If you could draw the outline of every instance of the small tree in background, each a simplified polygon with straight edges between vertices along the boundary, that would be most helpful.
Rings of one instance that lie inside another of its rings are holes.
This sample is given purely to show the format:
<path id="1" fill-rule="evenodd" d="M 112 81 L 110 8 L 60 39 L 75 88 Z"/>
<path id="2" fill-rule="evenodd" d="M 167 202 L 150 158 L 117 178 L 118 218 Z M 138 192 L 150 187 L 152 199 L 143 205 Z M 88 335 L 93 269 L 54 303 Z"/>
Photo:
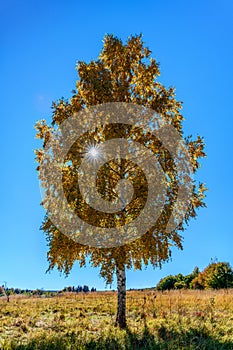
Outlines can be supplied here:
<path id="1" fill-rule="evenodd" d="M 212 263 L 211 263 L 201 272 L 199 274 L 192 282 L 192 284 L 193 288 L 198 289 L 208 289 L 212 288 L 215 289 L 228 288 L 232 288 L 233 286 L 233 271 L 229 263 L 225 262 L 214 262 Z"/>
<path id="2" fill-rule="evenodd" d="M 46 234 L 49 245 L 48 259 L 49 263 L 49 270 L 55 267 L 69 275 L 75 261 L 78 261 L 82 268 L 88 260 L 95 267 L 100 267 L 100 275 L 105 278 L 107 283 L 111 283 L 115 272 L 117 277 L 118 299 L 118 305 L 116 323 L 122 328 L 126 327 L 126 269 L 139 269 L 150 264 L 155 267 L 159 266 L 170 258 L 172 245 L 182 249 L 182 238 L 180 234 L 184 229 L 184 224 L 197 215 L 197 208 L 204 206 L 204 185 L 193 182 L 193 188 L 190 203 L 187 209 L 183 222 L 179 222 L 172 232 L 167 232 L 166 228 L 172 211 L 177 193 L 177 181 L 171 156 L 156 140 L 148 140 L 146 134 L 138 130 L 122 126 L 111 131 L 103 129 L 98 135 L 100 141 L 114 137 L 116 138 L 127 137 L 139 142 L 156 153 L 163 166 L 168 185 L 166 204 L 160 218 L 151 229 L 138 239 L 123 246 L 111 248 L 97 248 L 80 244 L 60 232 L 47 215 L 41 227 Z M 69 101 L 62 99 L 53 105 L 52 126 L 48 126 L 45 120 L 37 123 L 38 137 L 44 141 L 43 148 L 36 150 L 37 160 L 39 164 L 38 169 L 41 180 L 40 166 L 46 144 L 59 125 L 73 114 L 89 107 L 104 103 L 123 102 L 136 104 L 152 109 L 164 117 L 166 121 L 182 136 L 182 126 L 181 103 L 176 100 L 174 88 L 165 88 L 157 79 L 159 75 L 159 66 L 155 59 L 151 58 L 151 51 L 143 45 L 141 36 L 130 37 L 125 45 L 117 38 L 111 35 L 106 35 L 104 45 L 98 59 L 89 63 L 79 62 L 77 66 L 79 77 L 77 87 Z M 82 198 L 77 192 L 77 180 L 74 175 L 75 171 L 73 164 L 69 164 L 63 171 L 64 192 L 69 194 L 69 202 L 77 213 L 83 215 Z M 116 184 L 127 172 L 126 165 L 123 161 L 117 164 L 111 162 L 111 171 L 104 170 L 100 173 L 99 180 L 103 195 L 106 199 L 111 200 L 111 195 L 106 184 Z M 203 138 L 199 137 L 195 140 L 189 138 L 185 140 L 190 156 L 194 172 L 199 168 L 199 158 L 205 156 Z M 134 190 L 142 195 L 146 194 L 146 185 L 142 182 L 134 186 Z M 96 220 L 95 215 L 87 214 L 85 220 Z M 111 219 L 112 224 L 119 225 L 119 218 Z M 82 161 L 76 154 L 76 165 Z M 109 222 L 109 219 L 102 218 L 102 223 Z M 127 218 L 128 212 L 123 218 Z"/>
<path id="3" fill-rule="evenodd" d="M 89 292 L 89 287 L 86 285 L 84 285 L 83 288 L 83 292 L 85 293 Z"/>

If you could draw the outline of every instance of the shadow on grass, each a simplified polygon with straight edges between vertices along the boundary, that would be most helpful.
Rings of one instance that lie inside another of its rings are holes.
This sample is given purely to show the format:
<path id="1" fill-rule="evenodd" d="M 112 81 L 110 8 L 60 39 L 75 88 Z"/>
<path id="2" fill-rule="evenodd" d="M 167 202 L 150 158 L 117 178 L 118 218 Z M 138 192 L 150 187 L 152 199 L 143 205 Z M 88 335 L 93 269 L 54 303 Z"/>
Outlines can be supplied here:
<path id="1" fill-rule="evenodd" d="M 195 350 L 233 350 L 233 342 L 220 342 L 212 337 L 204 330 L 191 329 L 187 332 L 181 333 L 170 331 L 165 327 L 161 326 L 154 335 L 146 326 L 140 335 L 127 330 L 126 332 L 114 334 L 114 330 L 108 335 L 96 335 L 96 338 L 90 339 L 85 340 L 73 332 L 65 335 L 48 338 L 42 337 L 34 339 L 23 345 L 13 344 L 5 349 L 10 350 L 89 350 L 96 349 L 101 350 L 150 350 L 166 350 L 170 349 L 174 350 L 178 349 Z"/>

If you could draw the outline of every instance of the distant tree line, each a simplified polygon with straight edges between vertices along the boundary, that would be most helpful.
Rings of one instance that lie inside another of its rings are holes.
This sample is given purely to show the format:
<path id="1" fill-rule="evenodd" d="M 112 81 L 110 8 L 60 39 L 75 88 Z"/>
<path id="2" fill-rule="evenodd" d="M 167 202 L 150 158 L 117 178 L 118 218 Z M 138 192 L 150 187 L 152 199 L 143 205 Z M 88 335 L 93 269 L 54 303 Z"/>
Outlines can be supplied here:
<path id="1" fill-rule="evenodd" d="M 77 293 L 82 292 L 86 293 L 89 292 L 96 292 L 96 288 L 92 287 L 91 290 L 87 285 L 75 287 L 76 286 L 70 286 L 58 291 L 54 290 L 55 291 L 50 291 L 42 289 L 38 289 L 32 290 L 28 289 L 12 288 L 6 288 L 2 285 L 1 287 L 0 285 L 0 297 L 3 296 L 8 296 L 8 300 L 11 295 L 18 295 L 37 296 L 41 296 L 50 297 L 54 296 L 63 292 L 73 292 Z"/>
<path id="2" fill-rule="evenodd" d="M 223 262 L 211 262 L 201 273 L 198 267 L 195 267 L 194 271 L 188 275 L 177 274 L 179 275 L 170 275 L 160 280 L 156 287 L 156 289 L 161 291 L 175 289 L 201 289 L 199 290 L 210 289 L 233 288 L 233 271 L 229 263 Z"/>
<path id="3" fill-rule="evenodd" d="M 72 286 L 66 287 L 61 291 L 66 292 L 77 292 L 75 293 L 84 292 L 84 293 L 91 292 L 96 292 L 96 288 L 92 287 L 90 290 L 89 287 L 87 285 L 81 286 L 80 285 L 77 287 Z"/>

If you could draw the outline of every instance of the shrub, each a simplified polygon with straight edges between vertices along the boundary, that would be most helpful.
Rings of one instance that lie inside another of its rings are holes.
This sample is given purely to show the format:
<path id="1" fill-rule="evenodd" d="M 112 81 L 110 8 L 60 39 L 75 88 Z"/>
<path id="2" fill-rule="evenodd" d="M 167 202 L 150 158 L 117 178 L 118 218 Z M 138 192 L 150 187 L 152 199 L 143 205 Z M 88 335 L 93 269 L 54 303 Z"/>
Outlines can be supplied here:
<path id="1" fill-rule="evenodd" d="M 177 281 L 177 278 L 174 276 L 170 275 L 160 280 L 157 286 L 157 290 L 169 290 L 174 289 L 174 286 Z"/>
<path id="2" fill-rule="evenodd" d="M 186 281 L 177 281 L 176 283 L 175 281 L 174 288 L 175 289 L 183 289 L 187 288 L 187 286 L 185 282 Z"/>

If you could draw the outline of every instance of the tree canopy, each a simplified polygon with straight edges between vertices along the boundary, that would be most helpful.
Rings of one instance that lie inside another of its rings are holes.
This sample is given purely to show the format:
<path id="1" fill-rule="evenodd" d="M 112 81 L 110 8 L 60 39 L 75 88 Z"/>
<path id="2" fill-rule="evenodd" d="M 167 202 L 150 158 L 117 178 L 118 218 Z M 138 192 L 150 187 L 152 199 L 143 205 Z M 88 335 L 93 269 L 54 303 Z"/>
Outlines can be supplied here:
<path id="1" fill-rule="evenodd" d="M 132 126 L 121 125 L 110 129 L 106 128 L 90 131 L 76 141 L 67 154 L 67 161 L 62 170 L 64 192 L 70 205 L 75 212 L 96 226 L 96 219 L 99 225 L 122 225 L 130 218 L 137 215 L 140 210 L 140 206 L 147 194 L 147 183 L 139 169 L 134 166 L 134 173 L 129 171 L 132 164 L 124 159 L 119 161 L 112 160 L 103 166 L 96 183 L 103 199 L 111 201 L 116 193 L 112 190 L 127 172 L 131 180 L 140 177 L 140 181 L 133 183 L 134 193 L 140 194 L 143 200 L 134 206 L 136 211 L 129 215 L 125 210 L 121 218 L 115 216 L 109 220 L 109 216 L 97 218 L 90 209 L 86 209 L 81 193 L 77 189 L 78 178 L 75 170 L 80 165 L 87 140 L 97 144 L 113 138 L 121 137 L 131 139 L 140 143 L 154 153 L 166 174 L 167 183 L 166 204 L 159 218 L 149 230 L 139 238 L 121 246 L 102 248 L 82 244 L 63 234 L 46 213 L 41 229 L 46 233 L 49 249 L 48 253 L 49 269 L 56 267 L 61 271 L 68 274 L 76 260 L 82 268 L 89 261 L 93 267 L 100 267 L 100 274 L 110 284 L 116 268 L 141 269 L 143 265 L 151 264 L 155 267 L 159 266 L 170 258 L 172 245 L 182 249 L 182 233 L 190 218 L 196 217 L 198 208 L 205 206 L 204 201 L 206 186 L 193 180 L 192 191 L 187 209 L 182 221 L 171 231 L 167 232 L 166 228 L 177 197 L 178 187 L 178 176 L 171 156 L 162 143 L 155 138 Z M 143 45 L 142 36 L 130 36 L 125 44 L 118 38 L 108 34 L 104 39 L 103 48 L 97 60 L 87 63 L 79 61 L 77 65 L 78 77 L 76 87 L 71 98 L 67 100 L 63 98 L 53 104 L 52 124 L 48 125 L 44 119 L 36 123 L 37 138 L 43 139 L 43 147 L 36 150 L 36 159 L 39 164 L 37 168 L 41 182 L 46 181 L 45 174 L 41 169 L 46 146 L 52 136 L 68 118 L 76 115 L 80 112 L 94 106 L 106 103 L 130 103 L 151 109 L 160 115 L 183 137 L 182 123 L 184 119 L 181 113 L 182 103 L 176 100 L 175 89 L 171 87 L 167 88 L 157 80 L 160 74 L 158 61 L 151 57 L 151 51 Z M 200 167 L 200 158 L 205 157 L 203 137 L 198 136 L 195 140 L 190 137 L 183 138 L 190 157 L 193 174 Z"/>

